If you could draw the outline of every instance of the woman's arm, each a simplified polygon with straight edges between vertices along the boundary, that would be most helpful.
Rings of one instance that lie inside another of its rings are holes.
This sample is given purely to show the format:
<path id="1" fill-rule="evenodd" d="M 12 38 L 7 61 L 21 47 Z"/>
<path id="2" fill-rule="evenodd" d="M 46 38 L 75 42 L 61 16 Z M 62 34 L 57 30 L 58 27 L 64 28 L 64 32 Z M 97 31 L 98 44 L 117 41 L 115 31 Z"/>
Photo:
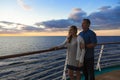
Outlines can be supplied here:
<path id="1" fill-rule="evenodd" d="M 84 59 L 85 51 L 85 44 L 83 38 L 81 36 L 80 44 L 81 42 L 80 46 L 81 44 L 81 54 L 80 59 L 80 63 L 83 63 Z"/>
<path id="2" fill-rule="evenodd" d="M 55 50 L 59 48 L 66 47 L 67 43 L 67 37 L 64 42 L 57 46 L 51 48 L 54 49 L 55 49 Z"/>
<path id="3" fill-rule="evenodd" d="M 85 46 L 83 38 L 80 36 L 79 35 L 77 40 L 78 44 L 77 51 L 76 60 L 80 61 L 79 62 L 79 65 L 83 64 L 85 52 Z"/>

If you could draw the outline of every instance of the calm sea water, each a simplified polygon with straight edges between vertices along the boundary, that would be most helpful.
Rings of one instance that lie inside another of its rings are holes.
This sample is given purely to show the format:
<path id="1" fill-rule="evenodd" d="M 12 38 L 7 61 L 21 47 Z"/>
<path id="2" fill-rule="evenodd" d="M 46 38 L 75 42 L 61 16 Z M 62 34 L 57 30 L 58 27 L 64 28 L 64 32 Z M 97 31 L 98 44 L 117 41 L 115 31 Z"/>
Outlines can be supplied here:
<path id="1" fill-rule="evenodd" d="M 40 50 L 47 49 L 54 46 L 61 44 L 65 39 L 65 36 L 55 36 L 51 37 L 0 37 L 0 56 L 12 54 L 16 54 L 26 52 Z M 116 42 L 120 41 L 120 36 L 99 36 L 97 37 L 98 43 L 105 42 Z"/>

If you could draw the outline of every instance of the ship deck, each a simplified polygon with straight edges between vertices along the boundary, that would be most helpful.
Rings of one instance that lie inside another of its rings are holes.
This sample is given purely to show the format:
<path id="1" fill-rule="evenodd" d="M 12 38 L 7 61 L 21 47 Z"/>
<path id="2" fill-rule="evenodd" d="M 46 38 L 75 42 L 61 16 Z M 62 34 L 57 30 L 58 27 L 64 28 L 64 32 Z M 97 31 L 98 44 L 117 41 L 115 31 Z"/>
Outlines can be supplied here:
<path id="1" fill-rule="evenodd" d="M 120 70 L 117 70 L 109 72 L 96 76 L 96 79 L 94 80 L 120 80 Z"/>

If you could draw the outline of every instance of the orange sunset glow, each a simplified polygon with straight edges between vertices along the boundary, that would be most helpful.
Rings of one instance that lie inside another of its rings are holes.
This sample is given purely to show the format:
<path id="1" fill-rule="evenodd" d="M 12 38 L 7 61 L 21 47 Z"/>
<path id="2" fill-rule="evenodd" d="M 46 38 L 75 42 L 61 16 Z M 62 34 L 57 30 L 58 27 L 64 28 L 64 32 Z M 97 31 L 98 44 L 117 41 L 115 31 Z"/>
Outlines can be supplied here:
<path id="1" fill-rule="evenodd" d="M 22 33 L 10 34 L 0 34 L 0 36 L 67 36 L 68 32 L 67 34 L 67 31 L 59 31 L 55 32 L 26 32 Z M 117 30 L 95 30 L 95 31 L 98 37 L 99 36 L 120 36 L 120 30 L 119 29 Z M 78 32 L 80 32 L 79 30 Z"/>

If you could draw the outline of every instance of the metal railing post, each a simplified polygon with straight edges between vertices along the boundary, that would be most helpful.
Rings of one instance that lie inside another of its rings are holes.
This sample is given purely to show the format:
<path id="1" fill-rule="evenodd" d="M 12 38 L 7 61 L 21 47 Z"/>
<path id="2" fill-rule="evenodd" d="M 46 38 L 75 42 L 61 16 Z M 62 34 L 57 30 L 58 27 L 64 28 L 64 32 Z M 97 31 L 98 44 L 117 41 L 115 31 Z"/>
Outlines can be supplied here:
<path id="1" fill-rule="evenodd" d="M 98 60 L 97 62 L 96 69 L 100 69 L 98 70 L 101 71 L 100 62 L 103 52 L 104 46 L 105 45 L 101 45 L 101 47 Z"/>
<path id="2" fill-rule="evenodd" d="M 68 59 L 67 55 L 66 57 L 64 67 L 63 73 L 62 80 L 66 80 L 66 70 L 67 68 L 66 67 Z"/>

